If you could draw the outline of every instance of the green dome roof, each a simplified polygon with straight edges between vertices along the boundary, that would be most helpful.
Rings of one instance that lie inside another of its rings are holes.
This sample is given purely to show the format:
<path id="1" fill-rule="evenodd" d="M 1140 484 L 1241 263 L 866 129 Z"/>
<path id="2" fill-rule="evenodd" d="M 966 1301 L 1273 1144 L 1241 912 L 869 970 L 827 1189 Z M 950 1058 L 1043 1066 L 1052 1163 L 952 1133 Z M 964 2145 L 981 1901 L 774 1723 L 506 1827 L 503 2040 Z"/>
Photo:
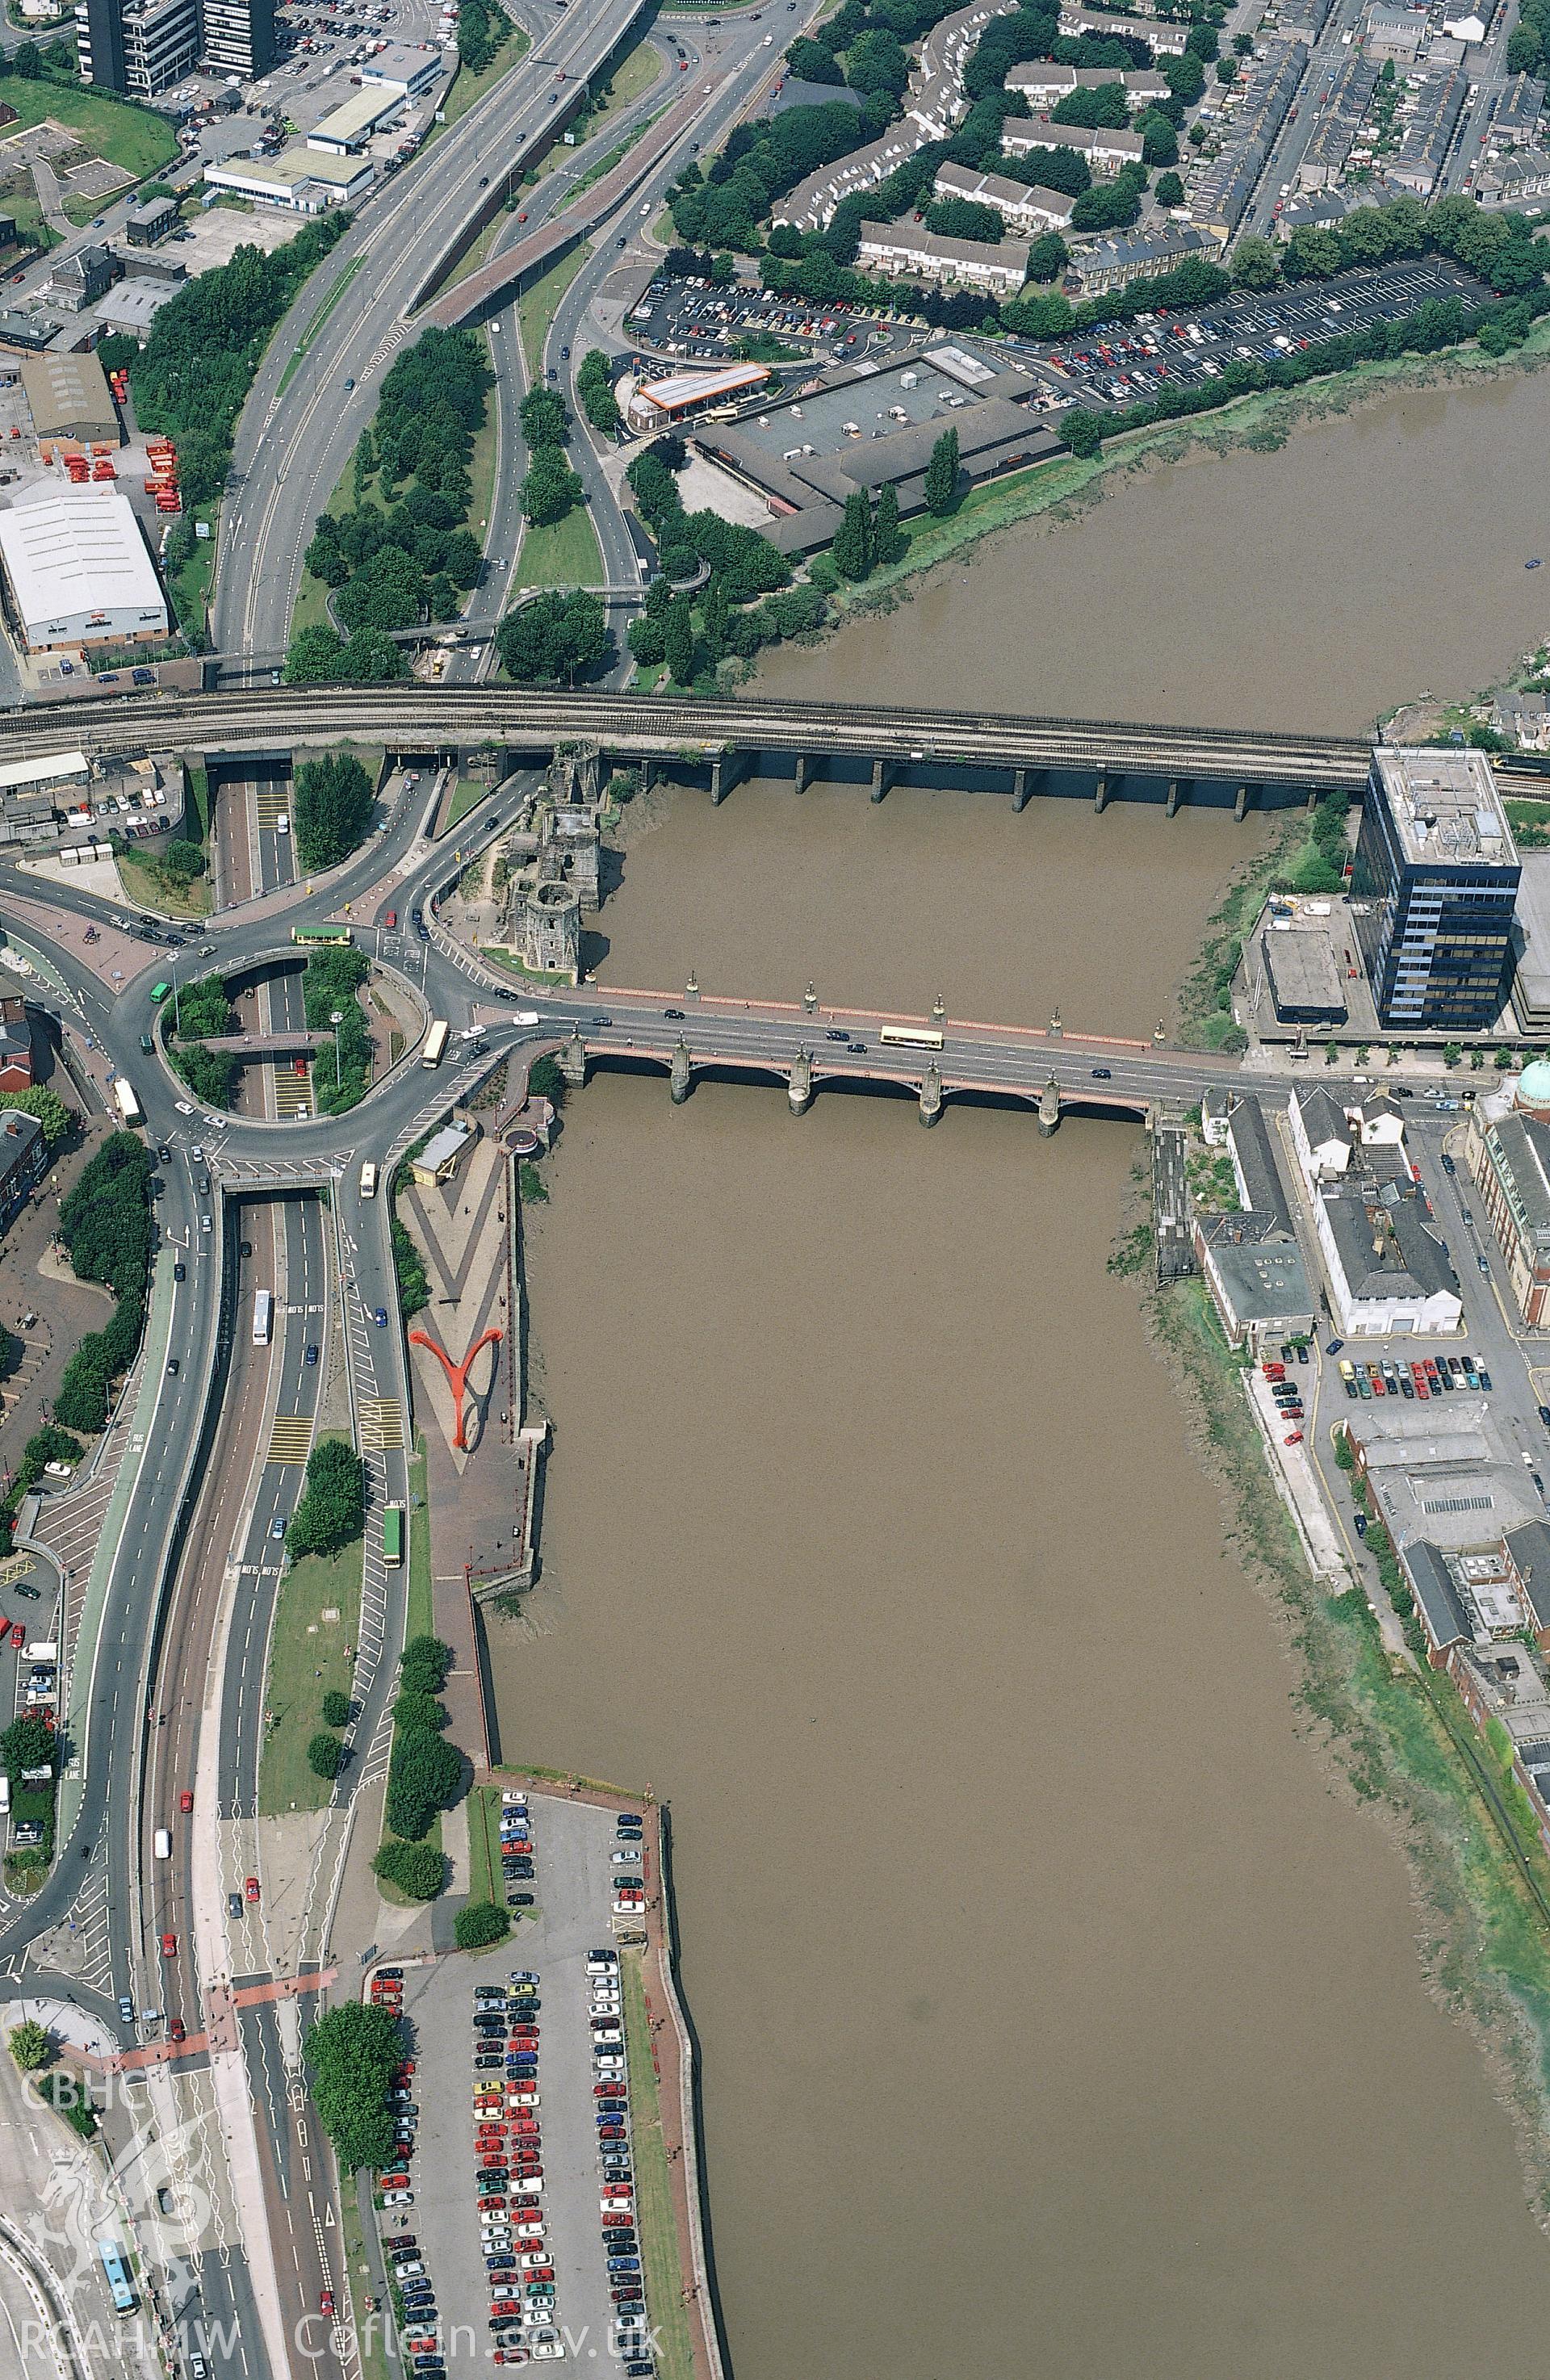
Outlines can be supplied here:
<path id="1" fill-rule="evenodd" d="M 1517 1098 L 1527 1106 L 1550 1108 L 1550 1061 L 1539 1059 L 1532 1062 L 1525 1067 L 1520 1079 Z"/>

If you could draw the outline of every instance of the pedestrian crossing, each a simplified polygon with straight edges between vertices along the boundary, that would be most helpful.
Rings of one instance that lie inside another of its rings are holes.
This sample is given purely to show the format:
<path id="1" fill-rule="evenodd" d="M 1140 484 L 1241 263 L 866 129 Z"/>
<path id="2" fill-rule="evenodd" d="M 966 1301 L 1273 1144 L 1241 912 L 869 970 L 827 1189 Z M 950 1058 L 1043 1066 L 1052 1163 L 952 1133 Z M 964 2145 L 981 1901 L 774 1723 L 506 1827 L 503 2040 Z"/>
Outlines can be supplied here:
<path id="1" fill-rule="evenodd" d="M 304 1464 L 308 1459 L 311 1444 L 313 1419 L 309 1415 L 277 1415 L 272 1425 L 268 1459 L 271 1463 L 284 1464 Z"/>
<path id="2" fill-rule="evenodd" d="M 289 816 L 289 788 L 284 780 L 268 779 L 259 782 L 254 788 L 255 811 L 260 830 L 272 832 L 275 830 L 282 816 Z"/>
<path id="3" fill-rule="evenodd" d="M 397 1399 L 361 1399 L 359 1409 L 360 1440 L 363 1452 L 379 1452 L 403 1449 L 405 1444 L 403 1410 Z"/>

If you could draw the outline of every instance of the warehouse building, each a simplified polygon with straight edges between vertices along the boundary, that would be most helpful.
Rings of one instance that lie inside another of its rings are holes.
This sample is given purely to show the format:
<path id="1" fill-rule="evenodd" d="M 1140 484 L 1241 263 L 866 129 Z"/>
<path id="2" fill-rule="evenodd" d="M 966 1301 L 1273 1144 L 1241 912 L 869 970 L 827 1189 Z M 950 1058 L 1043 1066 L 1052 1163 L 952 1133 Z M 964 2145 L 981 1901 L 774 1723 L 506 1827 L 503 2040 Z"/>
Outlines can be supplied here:
<path id="1" fill-rule="evenodd" d="M 75 441 L 119 443 L 121 436 L 119 419 L 102 364 L 93 354 L 54 351 L 22 359 L 20 376 L 33 424 L 40 440 L 67 439 Z"/>
<path id="2" fill-rule="evenodd" d="M 902 515 L 923 509 L 926 473 L 935 443 L 949 426 L 957 431 L 963 477 L 975 482 L 1060 455 L 1064 445 L 1028 408 L 1039 384 L 1030 376 L 950 343 L 881 368 L 866 364 L 843 370 L 801 394 L 798 401 L 743 413 L 734 424 L 704 424 L 693 442 L 706 456 L 763 499 L 770 513 L 761 530 L 785 553 L 807 552 L 830 543 L 841 523 L 847 495 L 893 485 Z"/>
<path id="3" fill-rule="evenodd" d="M 0 513 L 0 563 L 6 611 L 22 644 L 31 652 L 82 646 L 101 648 L 164 640 L 170 627 L 165 598 L 132 508 L 124 495 L 106 486 L 85 486 Z"/>
<path id="4" fill-rule="evenodd" d="M 272 159 L 235 159 L 205 166 L 205 186 L 248 198 L 257 203 L 303 214 L 318 215 L 337 204 L 351 204 L 369 188 L 376 169 L 370 159 L 332 155 L 304 148 L 290 148 Z"/>
<path id="5" fill-rule="evenodd" d="M 441 50 L 392 42 L 374 56 L 364 61 L 359 70 L 362 86 L 394 92 L 406 101 L 419 98 L 432 87 L 443 70 L 443 58 Z"/>
<path id="6" fill-rule="evenodd" d="M 403 93 L 390 88 L 375 87 L 354 91 L 338 106 L 322 117 L 305 138 L 308 150 L 344 157 L 362 151 L 371 135 L 401 111 L 405 103 Z"/>

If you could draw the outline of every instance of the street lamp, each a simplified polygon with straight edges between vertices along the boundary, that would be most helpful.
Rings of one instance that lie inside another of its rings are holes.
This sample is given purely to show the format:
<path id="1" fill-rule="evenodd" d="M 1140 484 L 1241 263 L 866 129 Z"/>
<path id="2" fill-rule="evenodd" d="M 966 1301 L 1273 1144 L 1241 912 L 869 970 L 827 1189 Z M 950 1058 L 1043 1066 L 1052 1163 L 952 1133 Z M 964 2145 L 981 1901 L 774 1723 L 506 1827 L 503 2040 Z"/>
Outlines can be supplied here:
<path id="1" fill-rule="evenodd" d="M 336 1082 L 336 1091 L 341 1087 L 340 1059 L 338 1030 L 344 1020 L 344 1012 L 335 1009 L 330 1013 L 330 1022 L 334 1030 Z"/>

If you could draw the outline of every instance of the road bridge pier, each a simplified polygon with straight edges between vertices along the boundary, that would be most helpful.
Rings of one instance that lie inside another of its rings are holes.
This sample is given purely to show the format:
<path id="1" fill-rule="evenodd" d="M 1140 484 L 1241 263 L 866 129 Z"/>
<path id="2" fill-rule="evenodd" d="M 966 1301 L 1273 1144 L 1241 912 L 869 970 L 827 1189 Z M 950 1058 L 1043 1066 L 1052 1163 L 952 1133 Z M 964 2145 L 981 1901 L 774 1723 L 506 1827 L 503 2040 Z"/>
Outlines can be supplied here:
<path id="1" fill-rule="evenodd" d="M 794 792 L 798 796 L 805 793 L 811 781 L 815 764 L 814 756 L 799 751 L 795 757 L 794 771 Z"/>
<path id="2" fill-rule="evenodd" d="M 938 1122 L 944 1105 L 944 1093 L 941 1075 L 934 1060 L 927 1062 L 922 1081 L 919 1103 L 920 1122 L 928 1129 Z"/>
<path id="3" fill-rule="evenodd" d="M 671 1099 L 674 1105 L 683 1105 L 692 1094 L 692 1072 L 689 1053 L 686 1043 L 681 1035 L 672 1053 L 669 1084 Z"/>
<path id="4" fill-rule="evenodd" d="M 788 1081 L 788 1097 L 793 1116 L 801 1116 L 811 1104 L 814 1094 L 811 1051 L 800 1047 L 792 1067 Z"/>
<path id="5" fill-rule="evenodd" d="M 1042 790 L 1046 771 L 1020 766 L 1014 768 L 1011 798 L 1013 811 L 1021 813 L 1026 807 L 1035 789 Z"/>
<path id="6" fill-rule="evenodd" d="M 891 766 L 886 756 L 879 754 L 872 759 L 870 797 L 873 804 L 880 804 L 886 796 L 891 779 Z"/>
<path id="7" fill-rule="evenodd" d="M 1180 806 L 1182 792 L 1188 790 L 1183 781 L 1178 778 L 1171 778 L 1169 782 L 1165 810 L 1165 815 L 1170 819 L 1175 816 Z"/>
<path id="8" fill-rule="evenodd" d="M 1049 1077 L 1041 1095 L 1037 1113 L 1037 1125 L 1041 1136 L 1050 1137 L 1058 1128 L 1060 1119 L 1061 1105 L 1060 1087 L 1053 1074 Z"/>

